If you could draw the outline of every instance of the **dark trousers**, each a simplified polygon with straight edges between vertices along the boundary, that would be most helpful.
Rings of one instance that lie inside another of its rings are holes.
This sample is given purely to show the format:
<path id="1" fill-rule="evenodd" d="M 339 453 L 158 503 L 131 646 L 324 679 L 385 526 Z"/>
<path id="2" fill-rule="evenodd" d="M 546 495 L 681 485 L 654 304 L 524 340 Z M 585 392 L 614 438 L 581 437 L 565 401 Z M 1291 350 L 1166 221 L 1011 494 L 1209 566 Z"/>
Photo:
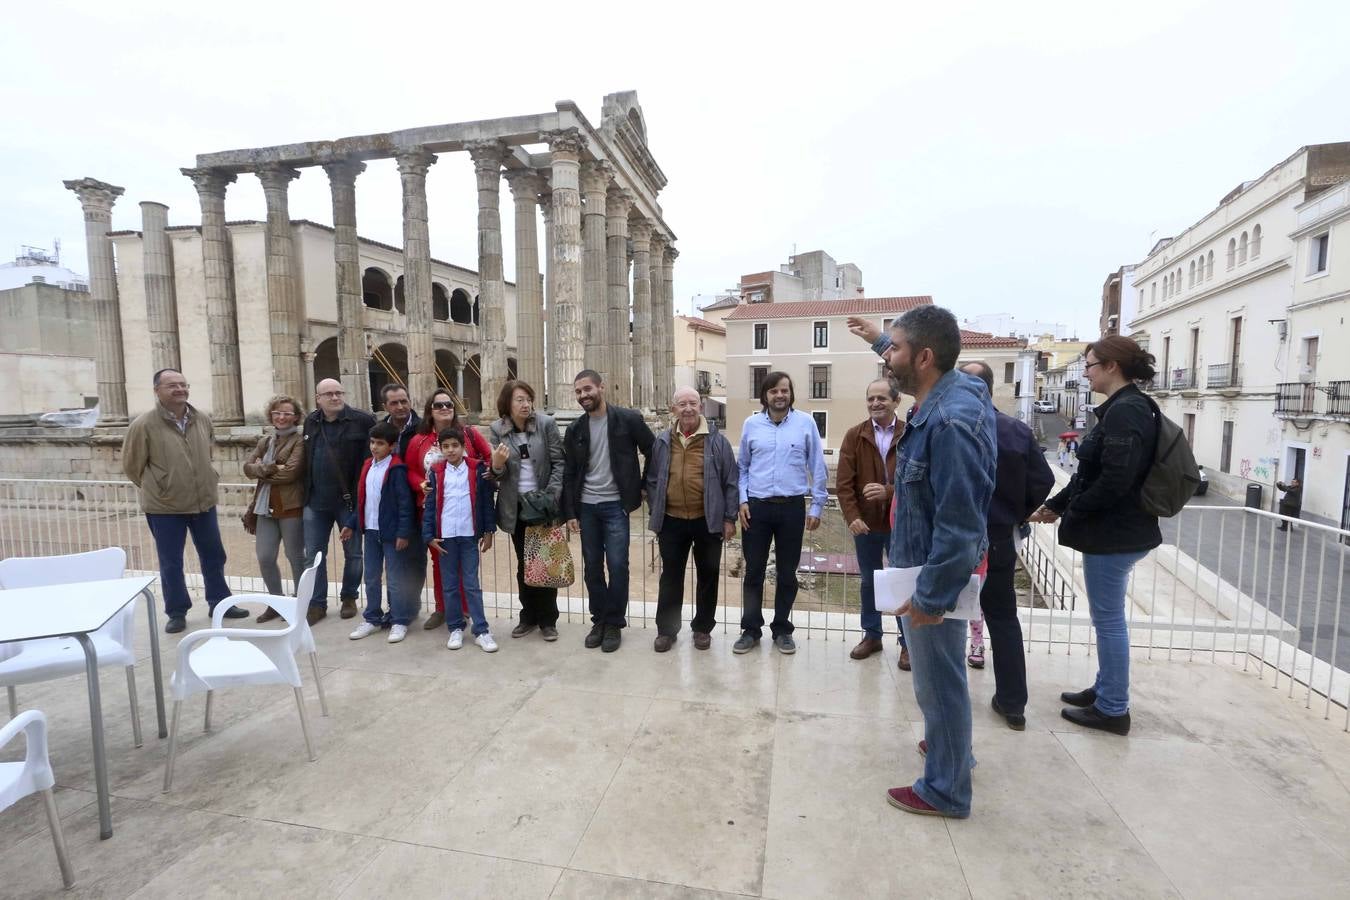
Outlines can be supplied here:
<path id="1" fill-rule="evenodd" d="M 883 551 L 888 551 L 890 532 L 873 531 L 865 534 L 854 536 L 855 550 L 860 570 L 860 619 L 865 638 L 881 640 L 883 636 L 882 617 L 875 606 L 874 573 L 883 567 Z M 905 646 L 905 638 L 901 616 L 896 615 L 899 646 Z"/>
<path id="2" fill-rule="evenodd" d="M 224 576 L 226 554 L 219 531 L 216 507 L 194 514 L 146 514 L 147 523 L 155 542 L 160 568 L 160 584 L 164 599 L 165 615 L 171 617 L 183 617 L 191 606 L 183 566 L 186 537 L 190 534 L 199 559 L 209 609 L 213 610 L 219 601 L 232 595 Z"/>
<path id="3" fill-rule="evenodd" d="M 795 628 L 790 618 L 798 587 L 796 572 L 800 559 L 806 516 L 805 502 L 800 498 L 793 498 L 788 502 L 779 503 L 750 498 L 750 525 L 743 531 L 742 546 L 745 562 L 745 576 L 743 582 L 743 610 L 741 629 L 757 638 L 761 636 L 764 623 L 762 611 L 764 582 L 770 545 L 774 546 L 776 555 L 775 615 L 770 627 L 772 635 L 791 634 Z"/>
<path id="4" fill-rule="evenodd" d="M 992 652 L 995 678 L 995 697 L 1004 712 L 1018 714 L 1023 713 L 1027 700 L 1027 692 L 1023 636 L 1018 616 L 1014 580 L 1016 553 L 1012 536 L 1005 538 L 991 539 L 989 547 L 988 572 L 979 596 Z"/>
<path id="5" fill-rule="evenodd" d="M 581 503 L 578 511 L 585 580 L 592 623 L 625 627 L 629 582 L 629 517 L 618 500 L 593 504 Z"/>
<path id="6" fill-rule="evenodd" d="M 517 576 L 521 608 L 519 625 L 556 626 L 559 614 L 557 603 L 557 589 L 527 586 L 524 577 L 524 535 L 526 527 L 518 509 L 515 529 L 511 535 L 517 559 Z"/>
<path id="7" fill-rule="evenodd" d="M 681 631 L 685 568 L 692 548 L 696 575 L 696 610 L 691 625 L 693 632 L 710 633 L 714 626 L 718 592 L 718 580 L 723 540 L 721 533 L 709 533 L 705 518 L 683 519 L 666 515 L 663 519 L 657 538 L 662 562 L 656 617 L 657 634 L 675 636 Z"/>

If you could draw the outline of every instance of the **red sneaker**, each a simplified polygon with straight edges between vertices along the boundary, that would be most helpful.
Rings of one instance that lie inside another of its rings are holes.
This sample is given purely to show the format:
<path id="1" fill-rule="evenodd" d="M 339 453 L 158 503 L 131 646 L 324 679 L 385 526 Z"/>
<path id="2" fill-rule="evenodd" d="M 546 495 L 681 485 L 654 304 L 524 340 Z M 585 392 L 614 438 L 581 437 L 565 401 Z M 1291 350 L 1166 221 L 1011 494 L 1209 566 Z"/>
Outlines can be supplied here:
<path id="1" fill-rule="evenodd" d="M 887 793 L 889 804 L 894 807 L 915 814 L 933 816 L 946 817 L 946 814 L 936 809 L 925 801 L 914 792 L 911 786 L 906 786 L 889 789 Z"/>

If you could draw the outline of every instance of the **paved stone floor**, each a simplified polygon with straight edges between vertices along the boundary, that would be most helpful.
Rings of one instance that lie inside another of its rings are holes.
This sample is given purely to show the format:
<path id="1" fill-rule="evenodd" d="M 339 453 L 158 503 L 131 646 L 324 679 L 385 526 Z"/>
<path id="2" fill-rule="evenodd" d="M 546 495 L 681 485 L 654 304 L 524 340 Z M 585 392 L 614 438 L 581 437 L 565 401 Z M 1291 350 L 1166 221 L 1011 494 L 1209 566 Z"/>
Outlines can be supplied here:
<path id="1" fill-rule="evenodd" d="M 730 654 L 731 635 L 716 635 L 711 652 L 696 652 L 686 637 L 666 656 L 651 652 L 653 632 L 633 629 L 616 655 L 582 649 L 583 625 L 564 625 L 559 643 L 510 639 L 500 621 L 501 653 L 444 650 L 444 633 L 415 630 L 403 645 L 345 639 L 350 624 L 331 617 L 316 628 L 332 717 L 319 718 L 312 683 L 306 682 L 319 760 L 308 763 L 291 695 L 286 688 L 245 688 L 218 694 L 213 734 L 201 733 L 202 697 L 189 702 L 174 791 L 160 793 L 166 745 L 148 724 L 145 748 L 133 748 L 123 675 L 109 670 L 103 678 L 115 836 L 99 842 L 83 679 L 26 687 L 20 702 L 48 712 L 61 813 L 82 897 L 673 897 L 1346 896 L 1350 889 L 1350 746 L 1341 709 L 1325 722 L 1321 708 L 1225 663 L 1138 660 L 1134 670 L 1134 733 L 1127 739 L 1079 731 L 1058 718 L 1057 691 L 1087 684 L 1094 664 L 1087 656 L 1032 652 L 1029 729 L 1015 734 L 988 710 L 993 671 L 972 672 L 977 756 L 974 815 L 965 822 L 916 817 L 888 807 L 884 789 L 912 780 L 922 765 L 913 745 L 922 728 L 910 685 L 892 655 L 854 663 L 843 641 L 802 638 L 796 657 L 780 657 L 765 645 L 745 658 Z M 39 804 L 31 797 L 0 815 L 0 896 L 59 896 L 60 880 Z M 148 657 L 138 671 L 142 710 L 154 722 Z M 172 638 L 165 643 L 166 674 L 173 666 Z"/>

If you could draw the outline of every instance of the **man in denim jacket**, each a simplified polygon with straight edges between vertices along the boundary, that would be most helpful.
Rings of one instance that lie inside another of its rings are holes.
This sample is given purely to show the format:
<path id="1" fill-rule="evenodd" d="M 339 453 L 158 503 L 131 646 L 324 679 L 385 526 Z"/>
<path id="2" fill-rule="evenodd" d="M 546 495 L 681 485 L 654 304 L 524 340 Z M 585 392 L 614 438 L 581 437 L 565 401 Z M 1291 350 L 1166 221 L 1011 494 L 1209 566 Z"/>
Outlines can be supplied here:
<path id="1" fill-rule="evenodd" d="M 994 409 L 980 381 L 953 369 L 960 351 L 960 330 L 954 315 L 939 307 L 921 305 L 895 321 L 888 336 L 866 320 L 850 318 L 850 330 L 872 341 L 872 348 L 885 359 L 901 390 L 916 397 L 918 407 L 901 436 L 896 463 L 896 516 L 889 553 L 890 565 L 897 567 L 923 566 L 913 598 L 901 607 L 913 667 L 915 695 L 925 719 L 925 738 L 918 749 L 926 756 L 924 774 L 910 786 L 890 789 L 887 797 L 893 806 L 913 813 L 963 818 L 971 813 L 971 709 L 964 661 L 967 622 L 947 618 L 987 546 L 986 520 L 996 475 L 996 439 Z"/>

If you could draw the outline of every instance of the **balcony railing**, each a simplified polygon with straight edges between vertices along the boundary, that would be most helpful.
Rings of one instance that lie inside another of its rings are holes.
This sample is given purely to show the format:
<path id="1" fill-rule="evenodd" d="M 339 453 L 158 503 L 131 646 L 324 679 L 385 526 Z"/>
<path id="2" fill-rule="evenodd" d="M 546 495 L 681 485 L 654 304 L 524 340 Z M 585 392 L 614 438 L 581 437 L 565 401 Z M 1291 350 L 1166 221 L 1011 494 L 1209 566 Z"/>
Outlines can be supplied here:
<path id="1" fill-rule="evenodd" d="M 1276 406 L 1275 411 L 1277 415 L 1309 415 L 1313 413 L 1316 394 L 1316 385 L 1312 383 L 1293 382 L 1277 384 Z"/>
<path id="2" fill-rule="evenodd" d="M 1172 370 L 1169 381 L 1169 387 L 1174 390 L 1194 389 L 1196 386 L 1196 373 L 1194 369 L 1179 368 Z"/>
<path id="3" fill-rule="evenodd" d="M 1327 411 L 1328 415 L 1350 417 L 1350 381 L 1331 381 L 1328 386 Z"/>
<path id="4" fill-rule="evenodd" d="M 1208 365 L 1207 371 L 1206 388 L 1211 389 L 1233 388 L 1241 386 L 1241 367 L 1233 364 Z"/>

